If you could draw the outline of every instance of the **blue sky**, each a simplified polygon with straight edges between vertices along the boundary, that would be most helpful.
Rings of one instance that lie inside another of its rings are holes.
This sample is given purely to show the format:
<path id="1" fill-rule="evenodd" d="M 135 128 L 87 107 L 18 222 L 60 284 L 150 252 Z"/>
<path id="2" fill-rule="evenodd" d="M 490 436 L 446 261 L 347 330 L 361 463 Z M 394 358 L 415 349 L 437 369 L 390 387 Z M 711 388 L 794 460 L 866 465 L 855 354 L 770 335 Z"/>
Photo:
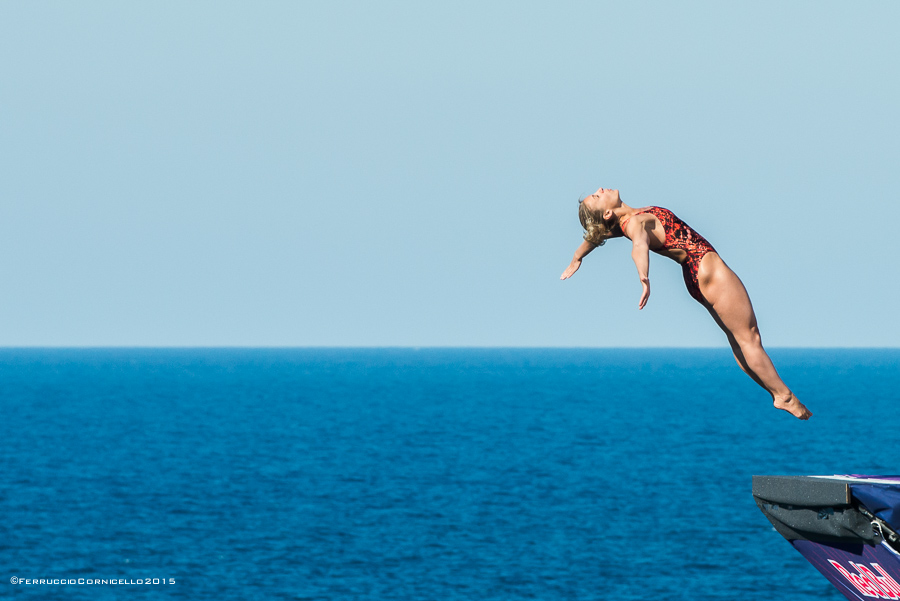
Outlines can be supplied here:
<path id="1" fill-rule="evenodd" d="M 2 55 L 0 218 L 0 345 L 479 346 L 726 346 L 723 334 L 684 289 L 679 266 L 659 256 L 651 259 L 652 296 L 646 309 L 638 313 L 639 284 L 626 241 L 614 241 L 590 255 L 572 281 L 557 280 L 581 239 L 576 199 L 600 186 L 617 188 L 631 206 L 665 205 L 707 237 L 748 286 L 767 346 L 897 346 L 900 335 L 895 214 L 900 156 L 900 2 L 616 2 L 550 3 L 510 2 L 30 3 L 0 4 L 0 48 Z"/>

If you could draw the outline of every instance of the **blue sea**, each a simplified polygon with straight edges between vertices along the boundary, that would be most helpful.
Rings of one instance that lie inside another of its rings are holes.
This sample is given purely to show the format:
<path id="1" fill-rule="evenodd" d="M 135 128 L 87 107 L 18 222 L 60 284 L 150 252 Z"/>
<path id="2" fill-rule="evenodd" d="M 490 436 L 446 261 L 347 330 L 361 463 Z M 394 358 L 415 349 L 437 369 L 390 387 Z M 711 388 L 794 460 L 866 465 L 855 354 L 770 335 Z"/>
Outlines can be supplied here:
<path id="1" fill-rule="evenodd" d="M 775 349 L 770 352 L 783 378 L 816 415 L 805 423 L 772 408 L 769 397 L 741 372 L 726 349 L 0 349 L 0 469 L 0 598 L 44 599 L 539 600 L 804 600 L 843 599 L 768 523 L 750 496 L 752 474 L 900 474 L 900 350 Z M 76 580 L 75 584 L 28 584 L 39 579 Z M 111 581 L 119 584 L 78 584 L 77 579 Z"/>

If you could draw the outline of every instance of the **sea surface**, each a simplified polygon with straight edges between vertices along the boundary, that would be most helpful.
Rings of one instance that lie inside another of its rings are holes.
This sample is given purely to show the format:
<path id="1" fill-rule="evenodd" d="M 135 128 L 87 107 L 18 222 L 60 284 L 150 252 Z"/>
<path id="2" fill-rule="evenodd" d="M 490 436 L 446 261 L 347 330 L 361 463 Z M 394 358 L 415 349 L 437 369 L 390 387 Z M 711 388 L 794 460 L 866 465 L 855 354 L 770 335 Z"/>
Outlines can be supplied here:
<path id="1" fill-rule="evenodd" d="M 772 528 L 751 499 L 753 474 L 900 474 L 900 350 L 774 349 L 770 352 L 783 378 L 816 415 L 805 423 L 772 408 L 769 397 L 741 372 L 726 349 L 4 349 L 0 351 L 0 598 L 44 599 L 543 600 L 839 600 L 844 598 Z M 12 577 L 24 579 L 122 580 L 122 584 L 11 584 Z"/>

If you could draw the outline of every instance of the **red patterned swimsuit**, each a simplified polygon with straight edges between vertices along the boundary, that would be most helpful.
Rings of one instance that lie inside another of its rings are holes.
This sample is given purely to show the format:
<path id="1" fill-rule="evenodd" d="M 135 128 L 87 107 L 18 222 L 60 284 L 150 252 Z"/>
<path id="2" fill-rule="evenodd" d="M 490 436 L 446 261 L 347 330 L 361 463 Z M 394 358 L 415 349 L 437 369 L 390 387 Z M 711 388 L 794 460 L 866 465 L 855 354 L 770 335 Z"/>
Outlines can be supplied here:
<path id="1" fill-rule="evenodd" d="M 692 297 L 702 304 L 705 302 L 700 291 L 698 279 L 698 272 L 701 259 L 709 252 L 716 252 L 712 245 L 698 233 L 667 209 L 653 206 L 640 211 L 633 214 L 649 213 L 655 216 L 661 223 L 665 234 L 665 241 L 662 249 L 669 250 L 680 249 L 686 251 L 687 259 L 682 263 L 683 277 L 688 290 Z M 622 222 L 621 226 L 623 230 L 627 219 Z"/>

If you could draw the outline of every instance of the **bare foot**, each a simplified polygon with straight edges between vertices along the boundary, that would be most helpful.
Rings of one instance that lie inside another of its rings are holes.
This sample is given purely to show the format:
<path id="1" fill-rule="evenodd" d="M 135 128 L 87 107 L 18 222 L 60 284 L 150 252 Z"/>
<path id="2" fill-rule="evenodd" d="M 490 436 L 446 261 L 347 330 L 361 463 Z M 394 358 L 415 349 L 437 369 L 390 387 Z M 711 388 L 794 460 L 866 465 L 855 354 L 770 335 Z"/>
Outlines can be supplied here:
<path id="1" fill-rule="evenodd" d="M 813 414 L 789 391 L 785 396 L 775 396 L 774 401 L 774 406 L 778 409 L 785 410 L 801 420 L 808 420 Z"/>

